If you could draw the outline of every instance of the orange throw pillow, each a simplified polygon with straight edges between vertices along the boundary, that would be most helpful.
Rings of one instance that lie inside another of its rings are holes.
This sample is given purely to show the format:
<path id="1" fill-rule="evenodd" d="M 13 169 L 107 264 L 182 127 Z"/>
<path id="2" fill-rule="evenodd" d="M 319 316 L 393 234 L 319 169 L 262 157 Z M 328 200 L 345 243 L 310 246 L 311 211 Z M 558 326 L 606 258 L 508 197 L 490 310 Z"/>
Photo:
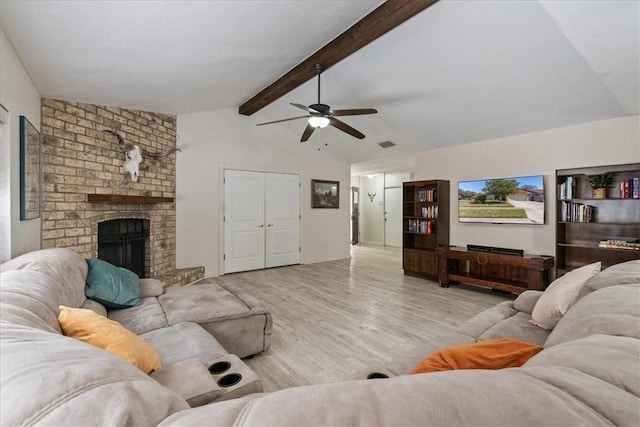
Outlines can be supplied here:
<path id="1" fill-rule="evenodd" d="M 102 316 L 88 309 L 71 308 L 64 306 L 59 306 L 60 311 L 58 320 L 64 335 L 83 341 L 116 355 L 133 364 L 147 374 L 161 368 L 161 359 L 155 349 L 138 336 L 125 328 L 119 323 Z"/>
<path id="2" fill-rule="evenodd" d="M 482 341 L 470 344 L 445 348 L 431 354 L 420 362 L 410 373 L 414 374 L 459 369 L 498 369 L 522 366 L 527 360 L 542 350 L 542 346 L 537 345 L 514 339 L 501 339 Z"/>

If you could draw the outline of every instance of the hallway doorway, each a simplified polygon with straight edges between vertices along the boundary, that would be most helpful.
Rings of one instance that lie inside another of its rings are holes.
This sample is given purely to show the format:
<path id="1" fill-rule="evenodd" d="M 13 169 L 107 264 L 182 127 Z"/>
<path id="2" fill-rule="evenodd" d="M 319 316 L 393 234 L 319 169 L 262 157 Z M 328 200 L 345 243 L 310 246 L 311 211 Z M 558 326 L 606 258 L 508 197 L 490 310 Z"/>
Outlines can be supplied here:
<path id="1" fill-rule="evenodd" d="M 352 181 L 352 187 L 357 187 L 359 192 L 357 226 L 352 226 L 352 230 L 357 227 L 358 235 L 357 243 L 364 246 L 379 247 L 389 247 L 402 248 L 402 183 L 406 181 L 412 181 L 413 172 L 385 172 L 385 173 L 362 175 Z M 353 209 L 352 205 L 352 221 L 355 222 Z"/>

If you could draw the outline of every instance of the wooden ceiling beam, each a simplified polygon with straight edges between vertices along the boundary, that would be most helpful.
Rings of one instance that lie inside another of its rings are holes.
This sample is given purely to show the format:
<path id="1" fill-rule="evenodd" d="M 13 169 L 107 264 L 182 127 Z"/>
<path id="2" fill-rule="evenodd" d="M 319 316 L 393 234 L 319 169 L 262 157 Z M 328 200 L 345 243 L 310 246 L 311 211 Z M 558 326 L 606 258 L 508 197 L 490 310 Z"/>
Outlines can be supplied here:
<path id="1" fill-rule="evenodd" d="M 248 117 L 317 75 L 313 65 L 320 64 L 326 69 L 332 66 L 438 1 L 439 0 L 388 0 L 326 45 L 293 68 L 280 78 L 268 86 L 239 107 L 239 113 Z"/>

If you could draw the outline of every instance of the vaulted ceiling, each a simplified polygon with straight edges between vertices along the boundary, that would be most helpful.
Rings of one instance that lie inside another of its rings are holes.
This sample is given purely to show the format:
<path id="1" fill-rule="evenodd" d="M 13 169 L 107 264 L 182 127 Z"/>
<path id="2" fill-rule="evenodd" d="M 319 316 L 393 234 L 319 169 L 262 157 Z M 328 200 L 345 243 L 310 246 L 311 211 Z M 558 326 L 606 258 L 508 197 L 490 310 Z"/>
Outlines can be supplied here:
<path id="1" fill-rule="evenodd" d="M 441 0 L 327 70 L 323 75 L 322 101 L 336 109 L 374 107 L 379 114 L 343 119 L 368 136 L 361 141 L 332 128 L 320 129 L 307 143 L 312 151 L 316 146 L 350 163 L 405 156 L 418 151 L 640 113 L 640 3 L 636 1 L 487 1 Z M 25 1 L 1 0 L 0 24 L 42 96 L 179 114 L 206 110 L 235 109 L 380 5 L 382 1 L 334 0 L 268 1 Z M 317 102 L 316 82 L 312 79 L 246 119 L 247 125 L 301 115 L 289 102 L 307 105 Z M 298 120 L 261 127 L 266 139 L 274 125 L 291 132 L 291 144 L 298 144 L 305 122 Z M 398 145 L 384 150 L 376 144 L 389 139 Z"/>

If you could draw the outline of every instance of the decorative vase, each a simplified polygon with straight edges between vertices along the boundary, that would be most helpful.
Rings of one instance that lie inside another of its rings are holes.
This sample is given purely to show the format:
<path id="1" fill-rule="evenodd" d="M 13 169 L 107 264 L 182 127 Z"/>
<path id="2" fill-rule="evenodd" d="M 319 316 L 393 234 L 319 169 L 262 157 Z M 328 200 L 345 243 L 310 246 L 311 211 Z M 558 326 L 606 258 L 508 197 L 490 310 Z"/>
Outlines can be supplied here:
<path id="1" fill-rule="evenodd" d="M 594 188 L 592 192 L 592 198 L 595 199 L 602 199 L 606 198 L 606 188 Z"/>

